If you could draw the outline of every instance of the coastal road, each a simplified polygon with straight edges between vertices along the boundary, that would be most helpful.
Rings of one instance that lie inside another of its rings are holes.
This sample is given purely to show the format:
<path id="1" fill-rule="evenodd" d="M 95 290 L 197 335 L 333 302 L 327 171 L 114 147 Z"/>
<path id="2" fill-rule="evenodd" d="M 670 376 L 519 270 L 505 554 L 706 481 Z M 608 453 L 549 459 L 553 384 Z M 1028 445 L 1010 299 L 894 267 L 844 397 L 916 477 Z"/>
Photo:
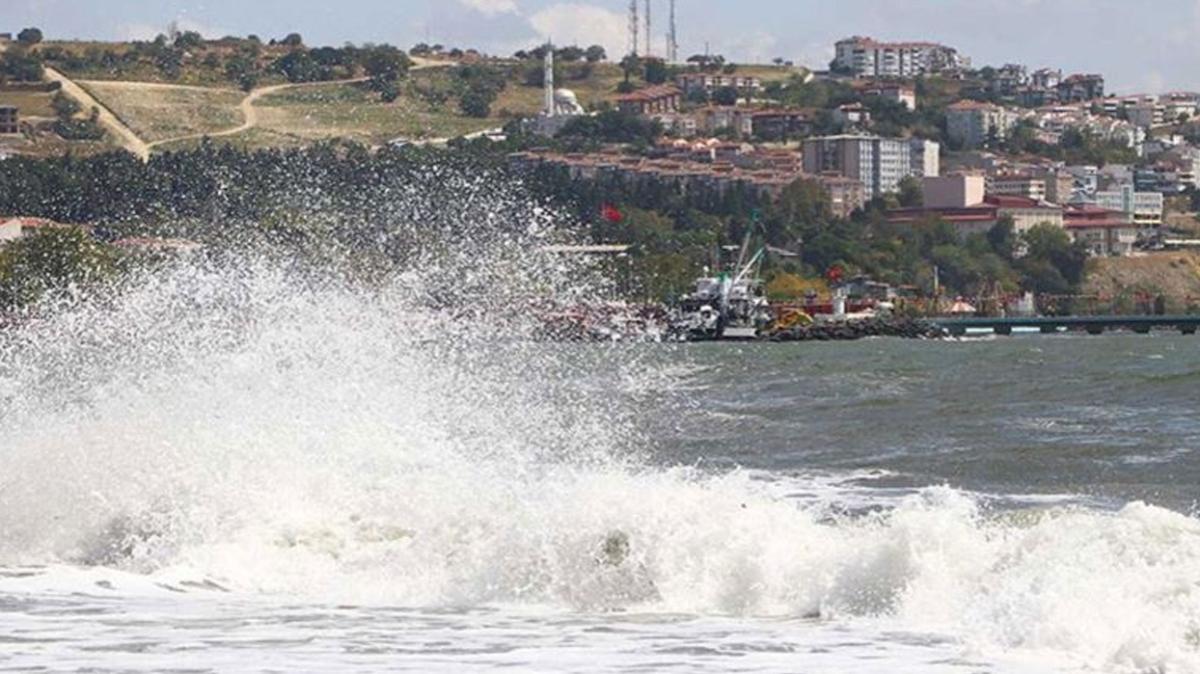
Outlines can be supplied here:
<path id="1" fill-rule="evenodd" d="M 85 111 L 94 108 L 98 110 L 98 123 L 105 127 L 121 146 L 144 162 L 149 160 L 150 146 L 138 136 L 107 107 L 76 83 L 55 69 L 47 66 L 44 70 L 44 76 L 47 81 L 60 83 L 63 92 L 78 102 Z"/>

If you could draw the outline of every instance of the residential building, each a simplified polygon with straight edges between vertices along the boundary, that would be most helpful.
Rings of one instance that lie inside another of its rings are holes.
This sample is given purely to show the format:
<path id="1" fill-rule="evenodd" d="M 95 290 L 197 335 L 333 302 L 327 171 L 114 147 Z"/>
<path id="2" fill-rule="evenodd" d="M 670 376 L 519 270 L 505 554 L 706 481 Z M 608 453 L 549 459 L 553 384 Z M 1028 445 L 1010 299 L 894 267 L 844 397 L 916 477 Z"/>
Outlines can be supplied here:
<path id="1" fill-rule="evenodd" d="M 1045 189 L 1044 199 L 1051 203 L 1062 205 L 1071 201 L 1075 182 L 1073 176 L 1059 168 L 1044 168 L 1035 170 L 1030 174 L 1044 181 Z"/>
<path id="2" fill-rule="evenodd" d="M 673 136 L 685 138 L 689 138 L 696 135 L 698 128 L 697 120 L 694 116 L 682 113 L 663 113 L 654 115 L 653 118 L 661 124 L 665 132 Z"/>
<path id="3" fill-rule="evenodd" d="M 1074 165 L 1065 167 L 1065 172 L 1073 178 L 1073 193 L 1069 201 L 1077 202 L 1083 200 L 1091 199 L 1099 189 L 1099 169 L 1093 165 Z"/>
<path id="4" fill-rule="evenodd" d="M 910 175 L 917 178 L 934 177 L 940 175 L 940 144 L 935 141 L 915 137 L 909 139 L 910 153 Z"/>
<path id="5" fill-rule="evenodd" d="M 855 211 L 864 207 L 867 200 L 864 186 L 860 181 L 831 173 L 826 173 L 810 177 L 823 187 L 829 197 L 831 211 L 835 216 L 843 219 L 847 218 Z"/>
<path id="6" fill-rule="evenodd" d="M 617 96 L 616 101 L 618 108 L 624 112 L 641 115 L 650 115 L 675 112 L 678 110 L 681 100 L 681 93 L 679 89 L 670 85 L 653 85 L 630 93 Z"/>
<path id="7" fill-rule="evenodd" d="M 1164 107 L 1152 102 L 1149 103 L 1143 103 L 1127 107 L 1123 110 L 1126 120 L 1138 127 L 1147 128 L 1162 124 L 1164 113 Z"/>
<path id="8" fill-rule="evenodd" d="M 1027 174 L 999 174 L 994 176 L 989 176 L 987 192 L 992 195 L 1019 196 L 1039 201 L 1047 200 L 1046 180 Z"/>
<path id="9" fill-rule="evenodd" d="M 605 153 L 583 154 L 560 154 L 547 151 L 513 153 L 508 159 L 515 167 L 528 170 L 543 166 L 556 167 L 563 170 L 573 180 L 613 181 L 627 186 L 656 185 L 684 196 L 704 198 L 720 197 L 734 190 L 742 190 L 763 199 L 777 199 L 785 188 L 803 176 L 798 171 L 783 171 L 771 169 L 746 169 L 729 163 L 666 159 L 650 159 L 642 157 Z"/>
<path id="10" fill-rule="evenodd" d="M 812 121 L 807 111 L 800 109 L 774 108 L 776 109 L 757 110 L 751 113 L 752 135 L 757 138 L 772 141 L 783 141 L 808 135 L 812 129 Z"/>
<path id="11" fill-rule="evenodd" d="M 1058 102 L 1058 94 L 1056 89 L 1049 88 L 1031 87 L 1022 87 L 1015 92 L 1015 99 L 1018 104 L 1024 107 L 1031 108 L 1041 107 L 1054 104 Z"/>
<path id="12" fill-rule="evenodd" d="M 1090 101 L 1103 98 L 1105 93 L 1104 78 L 1098 74 L 1074 74 L 1060 81 L 1057 87 L 1059 100 L 1065 102 Z"/>
<path id="13" fill-rule="evenodd" d="M 894 84 L 887 84 L 885 85 L 868 89 L 864 93 L 868 96 L 874 96 L 898 103 L 910 110 L 915 110 L 917 105 L 916 93 L 914 88 L 908 85 Z"/>
<path id="14" fill-rule="evenodd" d="M 803 148 L 805 172 L 811 174 L 833 173 L 862 182 L 867 200 L 886 193 L 897 192 L 899 181 L 912 174 L 909 142 L 903 139 L 894 139 L 868 135 L 840 135 L 806 139 Z"/>
<path id="15" fill-rule="evenodd" d="M 710 96 L 717 90 L 728 87 L 738 90 L 743 97 L 751 97 L 759 92 L 762 88 L 761 78 L 734 74 L 696 72 L 698 73 L 684 73 L 676 76 L 675 83 L 685 96 L 689 95 L 696 91 L 703 91 Z"/>
<path id="16" fill-rule="evenodd" d="M 991 92 L 1003 96 L 1014 96 L 1020 88 L 1026 86 L 1029 81 L 1028 71 L 1024 65 L 1016 64 L 1007 64 L 995 70 L 993 77 L 989 83 L 988 88 Z"/>
<path id="17" fill-rule="evenodd" d="M 13 106 L 0 106 L 0 135 L 7 134 L 15 134 L 19 133 L 19 111 L 17 107 Z"/>
<path id="18" fill-rule="evenodd" d="M 748 109 L 735 106 L 708 106 L 693 112 L 698 132 L 710 136 L 726 130 L 731 130 L 735 138 L 747 138 L 753 135 L 753 111 Z"/>
<path id="19" fill-rule="evenodd" d="M 947 136 L 967 149 L 980 147 L 990 139 L 1002 140 L 1006 138 L 1015 122 L 1015 116 L 1002 107 L 986 102 L 965 100 L 954 103 L 947 108 Z"/>
<path id="20" fill-rule="evenodd" d="M 1129 216 L 1134 224 L 1144 227 L 1157 227 L 1163 223 L 1164 197 L 1161 192 L 1136 192 L 1133 184 L 1125 184 L 1118 189 L 1098 191 L 1095 193 L 1093 202 L 1095 206 L 1106 210 L 1119 212 Z"/>
<path id="21" fill-rule="evenodd" d="M 970 60 L 962 56 L 953 48 L 930 42 L 880 42 L 868 37 L 855 36 L 838 41 L 835 46 L 834 68 L 859 77 L 880 77 L 907 78 L 919 75 L 959 70 L 969 67 Z"/>
<path id="22" fill-rule="evenodd" d="M 1062 71 L 1048 68 L 1040 68 L 1029 75 L 1029 85 L 1034 88 L 1039 89 L 1057 89 L 1058 86 L 1062 79 Z"/>
<path id="23" fill-rule="evenodd" d="M 869 123 L 871 118 L 870 112 L 866 107 L 859 103 L 853 103 L 840 105 L 832 111 L 832 120 L 843 129 L 865 126 Z"/>
<path id="24" fill-rule="evenodd" d="M 1090 254 L 1096 256 L 1120 256 L 1132 254 L 1140 232 L 1140 227 L 1131 222 L 1127 214 L 1108 210 L 1094 206 L 1083 205 L 1068 208 L 1064 213 L 1064 227 L 1075 242 L 1083 242 L 1087 247 Z"/>

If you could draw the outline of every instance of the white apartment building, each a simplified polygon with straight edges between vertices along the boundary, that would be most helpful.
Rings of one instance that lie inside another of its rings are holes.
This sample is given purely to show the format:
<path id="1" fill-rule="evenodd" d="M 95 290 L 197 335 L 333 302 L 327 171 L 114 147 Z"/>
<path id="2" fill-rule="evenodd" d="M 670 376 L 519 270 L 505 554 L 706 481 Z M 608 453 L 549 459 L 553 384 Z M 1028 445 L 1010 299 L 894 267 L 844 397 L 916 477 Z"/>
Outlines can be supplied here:
<path id="1" fill-rule="evenodd" d="M 940 144 L 935 141 L 913 137 L 909 139 L 911 170 L 911 175 L 917 178 L 940 176 Z"/>
<path id="2" fill-rule="evenodd" d="M 835 47 L 835 67 L 852 73 L 857 77 L 914 77 L 918 75 L 965 68 L 969 67 L 970 61 L 958 53 L 956 49 L 932 42 L 880 42 L 868 37 L 855 36 L 836 42 Z"/>
<path id="3" fill-rule="evenodd" d="M 983 102 L 964 100 L 947 107 L 947 134 L 949 138 L 958 142 L 966 149 L 981 147 L 992 136 L 998 139 L 1006 138 L 1016 121 L 1016 116 L 1000 106 Z"/>
<path id="4" fill-rule="evenodd" d="M 865 196 L 868 200 L 886 193 L 897 192 L 900 180 L 913 174 L 909 140 L 894 139 L 868 135 L 840 135 L 811 138 L 804 141 L 803 152 L 804 172 L 811 174 L 834 173 L 863 183 Z"/>
<path id="5" fill-rule="evenodd" d="M 1133 223 L 1142 227 L 1157 227 L 1163 223 L 1164 197 L 1161 192 L 1136 192 L 1133 185 L 1125 185 L 1115 190 L 1096 191 L 1094 198 L 1094 202 L 1097 207 L 1107 210 L 1123 213 L 1130 217 Z"/>

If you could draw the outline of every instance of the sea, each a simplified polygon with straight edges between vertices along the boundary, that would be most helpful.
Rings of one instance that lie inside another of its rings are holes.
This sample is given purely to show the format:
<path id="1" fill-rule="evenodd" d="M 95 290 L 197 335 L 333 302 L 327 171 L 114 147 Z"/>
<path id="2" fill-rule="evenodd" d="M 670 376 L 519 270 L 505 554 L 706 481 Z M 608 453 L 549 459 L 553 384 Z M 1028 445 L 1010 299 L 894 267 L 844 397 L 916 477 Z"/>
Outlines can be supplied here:
<path id="1" fill-rule="evenodd" d="M 0 334 L 0 672 L 937 672 L 1200 672 L 1200 338 L 1167 333 L 772 344 L 553 343 L 517 338 L 436 308 L 417 309 L 412 294 L 326 286 L 298 288 L 284 272 L 169 275 L 102 307 L 69 306 Z"/>

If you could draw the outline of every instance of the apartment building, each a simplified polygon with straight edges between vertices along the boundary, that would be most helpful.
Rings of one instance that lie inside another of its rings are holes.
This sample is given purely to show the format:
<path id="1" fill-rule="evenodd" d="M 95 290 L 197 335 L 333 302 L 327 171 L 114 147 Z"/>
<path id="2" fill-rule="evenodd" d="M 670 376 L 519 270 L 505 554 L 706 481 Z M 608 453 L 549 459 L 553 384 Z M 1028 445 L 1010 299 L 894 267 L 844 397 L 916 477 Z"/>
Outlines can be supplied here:
<path id="1" fill-rule="evenodd" d="M 717 90 L 728 87 L 738 90 L 743 96 L 752 96 L 762 89 L 761 78 L 734 74 L 712 73 L 683 73 L 676 77 L 675 84 L 686 96 L 700 89 L 710 96 Z"/>
<path id="2" fill-rule="evenodd" d="M 987 194 L 1009 196 L 1018 196 L 1040 201 L 1047 200 L 1047 187 L 1045 179 L 1025 174 L 1000 174 L 993 176 L 989 176 L 987 182 Z"/>
<path id="3" fill-rule="evenodd" d="M 917 178 L 934 177 L 940 175 L 940 144 L 935 141 L 913 137 L 909 139 L 910 153 L 910 175 Z"/>
<path id="4" fill-rule="evenodd" d="M 675 87 L 668 85 L 655 85 L 616 97 L 616 102 L 619 109 L 624 112 L 641 115 L 649 115 L 671 113 L 678 110 L 681 100 L 681 91 Z"/>
<path id="5" fill-rule="evenodd" d="M 865 196 L 867 201 L 883 194 L 898 191 L 899 182 L 904 178 L 912 175 L 912 164 L 909 141 L 868 135 L 840 135 L 811 138 L 806 140 L 803 145 L 804 171 L 810 174 L 834 173 L 863 183 Z"/>
<path id="6" fill-rule="evenodd" d="M 1016 116 L 1000 106 L 984 102 L 964 100 L 947 107 L 947 134 L 949 138 L 959 143 L 965 150 L 981 147 L 991 138 L 1001 139 L 1006 138 L 1016 121 Z"/>
<path id="7" fill-rule="evenodd" d="M 1065 102 L 1089 101 L 1104 98 L 1105 88 L 1104 78 L 1098 74 L 1074 74 L 1060 81 L 1057 86 L 1059 100 Z"/>
<path id="8" fill-rule="evenodd" d="M 1097 191 L 1094 196 L 1094 205 L 1105 210 L 1119 212 L 1129 216 L 1132 222 L 1142 227 L 1157 227 L 1163 223 L 1164 197 L 1161 192 L 1137 192 L 1133 184 L 1125 184 L 1118 189 Z"/>
<path id="9" fill-rule="evenodd" d="M 958 53 L 956 49 L 932 42 L 881 42 L 868 37 L 855 36 L 838 41 L 835 45 L 834 68 L 850 73 L 858 77 L 886 77 L 905 78 L 934 73 L 964 69 L 969 67 L 970 61 Z"/>
<path id="10" fill-rule="evenodd" d="M 917 106 L 916 92 L 914 88 L 906 85 L 891 84 L 870 88 L 864 91 L 864 95 L 877 97 L 897 103 L 910 110 L 915 110 Z"/>

